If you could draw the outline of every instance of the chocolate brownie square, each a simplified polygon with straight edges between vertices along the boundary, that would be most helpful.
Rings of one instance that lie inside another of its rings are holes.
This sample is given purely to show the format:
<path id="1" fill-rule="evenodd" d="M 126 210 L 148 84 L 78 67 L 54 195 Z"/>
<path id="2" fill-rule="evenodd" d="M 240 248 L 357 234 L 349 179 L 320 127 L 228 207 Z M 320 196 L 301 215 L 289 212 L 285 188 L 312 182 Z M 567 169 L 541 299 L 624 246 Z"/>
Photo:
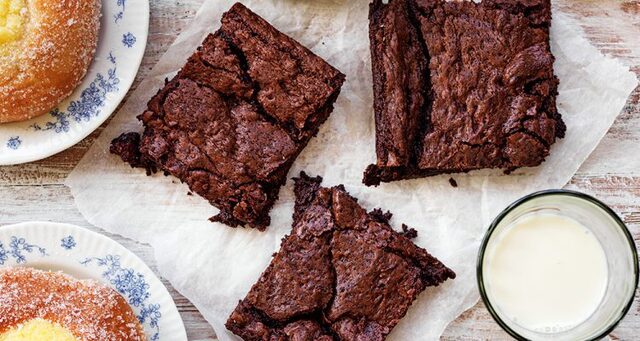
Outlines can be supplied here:
<path id="1" fill-rule="evenodd" d="M 292 232 L 282 240 L 280 251 L 274 255 L 271 263 L 228 319 L 226 325 L 229 330 L 247 340 L 383 340 L 406 313 L 412 303 L 426 287 L 435 286 L 455 277 L 455 273 L 409 239 L 417 233 L 403 225 L 403 233 L 396 232 L 389 225 L 390 214 L 378 210 L 368 213 L 341 186 L 326 188 L 320 187 L 321 177 L 311 178 L 302 173 L 295 181 L 296 202 L 294 211 Z"/>
<path id="2" fill-rule="evenodd" d="M 331 113 L 345 76 L 309 50 L 277 30 L 263 19 L 238 3 L 223 15 L 221 29 L 206 38 L 202 45 L 176 76 L 149 101 L 147 110 L 138 117 L 144 123 L 144 134 L 127 133 L 112 141 L 111 151 L 133 166 L 146 168 L 149 173 L 161 170 L 178 178 L 189 185 L 190 190 L 198 194 L 220 209 L 220 213 L 211 219 L 233 226 L 243 224 L 263 230 L 270 224 L 268 213 L 278 196 L 279 189 L 286 181 L 286 175 L 293 162 Z"/>
<path id="3" fill-rule="evenodd" d="M 485 0 L 481 2 L 432 0 L 391 0 L 388 4 L 375 0 L 370 7 L 370 35 L 372 59 L 377 162 L 365 170 L 364 183 L 369 185 L 398 180 L 447 173 L 464 172 L 485 168 L 499 168 L 508 172 L 517 168 L 536 166 L 543 162 L 556 138 L 564 137 L 565 127 L 556 106 L 558 81 L 553 72 L 554 58 L 550 50 L 549 31 L 551 20 L 551 0 Z"/>

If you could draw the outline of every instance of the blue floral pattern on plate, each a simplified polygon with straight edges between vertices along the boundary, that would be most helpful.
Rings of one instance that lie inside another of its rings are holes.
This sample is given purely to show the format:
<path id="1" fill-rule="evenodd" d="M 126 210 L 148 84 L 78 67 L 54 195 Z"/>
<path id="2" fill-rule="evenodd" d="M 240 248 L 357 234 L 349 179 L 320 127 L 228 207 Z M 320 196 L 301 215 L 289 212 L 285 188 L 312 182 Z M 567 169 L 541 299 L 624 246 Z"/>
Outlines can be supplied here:
<path id="1" fill-rule="evenodd" d="M 114 92 L 118 90 L 117 86 L 120 81 L 116 74 L 116 60 L 111 53 L 109 59 L 114 66 L 107 71 L 107 76 L 98 73 L 94 81 L 90 83 L 89 87 L 83 90 L 79 101 L 72 101 L 65 112 L 60 111 L 56 108 L 50 114 L 55 120 L 47 122 L 43 126 L 36 123 L 31 126 L 35 131 L 46 130 L 52 130 L 58 133 L 69 132 L 69 120 L 70 118 L 78 122 L 86 122 L 100 113 L 100 109 L 104 105 L 107 94 Z"/>
<path id="2" fill-rule="evenodd" d="M 72 249 L 77 245 L 73 236 L 70 235 L 61 239 L 61 247 L 67 250 L 71 250 Z"/>
<path id="3" fill-rule="evenodd" d="M 125 6 L 126 1 L 124 0 L 117 0 L 116 4 L 120 10 L 114 15 L 114 22 L 117 23 L 124 18 Z"/>
<path id="4" fill-rule="evenodd" d="M 136 42 L 136 38 L 131 32 L 127 32 L 129 33 L 124 34 L 122 40 L 123 45 L 129 48 L 133 47 Z"/>
<path id="5" fill-rule="evenodd" d="M 152 304 L 147 302 L 150 296 L 149 291 L 149 286 L 145 279 L 144 275 L 130 268 L 123 268 L 120 263 L 120 257 L 116 255 L 108 255 L 102 258 L 96 257 L 83 259 L 80 263 L 86 266 L 93 263 L 106 269 L 102 274 L 103 278 L 109 281 L 119 293 L 125 297 L 130 305 L 139 309 L 138 319 L 143 324 L 147 324 L 154 330 L 154 334 L 150 338 L 151 341 L 158 341 L 160 332 L 159 327 L 159 321 L 162 316 L 159 304 Z"/>
<path id="6" fill-rule="evenodd" d="M 25 253 L 31 254 L 37 250 L 41 257 L 47 255 L 46 249 L 37 245 L 28 243 L 25 239 L 20 237 L 12 236 L 7 249 L 4 245 L 0 240 L 0 265 L 4 265 L 5 262 L 9 260 L 10 256 L 12 258 L 19 264 L 25 263 L 27 259 L 27 255 Z"/>
<path id="7" fill-rule="evenodd" d="M 7 142 L 7 147 L 11 149 L 16 150 L 18 149 L 22 142 L 18 135 L 10 138 L 9 139 Z"/>

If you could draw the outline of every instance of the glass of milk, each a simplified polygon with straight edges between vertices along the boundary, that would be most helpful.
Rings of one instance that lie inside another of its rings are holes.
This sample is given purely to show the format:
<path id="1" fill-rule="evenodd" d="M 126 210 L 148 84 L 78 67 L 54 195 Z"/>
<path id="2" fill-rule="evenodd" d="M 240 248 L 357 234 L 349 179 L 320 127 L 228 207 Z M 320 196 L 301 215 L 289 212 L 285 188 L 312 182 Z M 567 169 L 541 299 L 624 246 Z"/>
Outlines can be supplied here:
<path id="1" fill-rule="evenodd" d="M 581 193 L 563 190 L 553 190 L 534 193 L 515 202 L 501 213 L 490 226 L 481 246 L 478 259 L 477 276 L 481 296 L 486 306 L 499 325 L 515 338 L 522 340 L 597 340 L 608 334 L 624 316 L 630 308 L 638 282 L 638 261 L 635 243 L 624 223 L 611 209 L 597 199 Z"/>

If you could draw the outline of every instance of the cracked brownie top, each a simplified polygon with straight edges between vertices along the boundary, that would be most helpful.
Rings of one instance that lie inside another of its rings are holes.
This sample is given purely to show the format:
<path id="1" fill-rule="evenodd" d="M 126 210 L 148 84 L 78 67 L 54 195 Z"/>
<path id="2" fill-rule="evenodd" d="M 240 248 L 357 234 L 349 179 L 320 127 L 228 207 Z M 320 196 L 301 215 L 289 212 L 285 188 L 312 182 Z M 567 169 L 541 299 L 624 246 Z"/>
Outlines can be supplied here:
<path id="1" fill-rule="evenodd" d="M 295 186 L 296 202 L 292 233 L 283 239 L 280 250 L 257 282 L 231 315 L 226 327 L 246 340 L 383 340 L 405 314 L 413 301 L 427 286 L 436 286 L 448 279 L 453 279 L 455 274 L 423 249 L 416 246 L 407 238 L 415 235 L 415 230 L 404 228 L 404 233 L 395 232 L 389 225 L 390 214 L 378 210 L 368 213 L 342 187 L 324 188 L 320 186 L 321 178 L 311 178 L 302 173 Z"/>
<path id="2" fill-rule="evenodd" d="M 205 198 L 220 209 L 220 214 L 212 219 L 234 226 L 244 224 L 264 230 L 269 223 L 268 213 L 277 197 L 279 188 L 286 180 L 286 175 L 294 160 L 329 115 L 344 79 L 344 75 L 295 41 L 279 32 L 264 20 L 239 3 L 223 15 L 221 29 L 206 38 L 202 45 L 181 70 L 148 104 L 148 109 L 138 118 L 143 122 L 145 129 L 141 137 L 136 133 L 124 134 L 112 142 L 111 150 L 133 166 L 146 168 L 150 173 L 160 169 L 187 183 L 191 190 Z"/>
<path id="3" fill-rule="evenodd" d="M 549 44 L 549 27 L 551 19 L 550 0 L 486 0 L 479 3 L 435 0 L 392 0 L 388 5 L 376 0 L 370 7 L 370 31 L 373 65 L 377 163 L 366 169 L 364 183 L 374 186 L 380 182 L 445 173 L 460 172 L 483 168 L 500 168 L 509 171 L 519 167 L 540 165 L 557 137 L 563 137 L 565 128 L 555 104 L 558 81 L 553 72 L 553 59 Z"/>

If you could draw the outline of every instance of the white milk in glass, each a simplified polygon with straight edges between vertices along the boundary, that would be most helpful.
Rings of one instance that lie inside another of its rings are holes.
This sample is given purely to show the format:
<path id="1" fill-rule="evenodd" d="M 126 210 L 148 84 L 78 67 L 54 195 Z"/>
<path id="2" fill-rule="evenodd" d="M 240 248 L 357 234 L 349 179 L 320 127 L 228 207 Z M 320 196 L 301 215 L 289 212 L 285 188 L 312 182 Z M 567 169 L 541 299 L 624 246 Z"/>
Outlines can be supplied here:
<path id="1" fill-rule="evenodd" d="M 485 288 L 492 304 L 499 313 L 524 328 L 544 333 L 556 332 L 570 329 L 587 320 L 598 307 L 606 290 L 608 274 L 605 252 L 597 239 L 590 230 L 575 220 L 563 216 L 550 214 L 529 214 L 515 221 L 487 248 L 483 265 Z"/>

